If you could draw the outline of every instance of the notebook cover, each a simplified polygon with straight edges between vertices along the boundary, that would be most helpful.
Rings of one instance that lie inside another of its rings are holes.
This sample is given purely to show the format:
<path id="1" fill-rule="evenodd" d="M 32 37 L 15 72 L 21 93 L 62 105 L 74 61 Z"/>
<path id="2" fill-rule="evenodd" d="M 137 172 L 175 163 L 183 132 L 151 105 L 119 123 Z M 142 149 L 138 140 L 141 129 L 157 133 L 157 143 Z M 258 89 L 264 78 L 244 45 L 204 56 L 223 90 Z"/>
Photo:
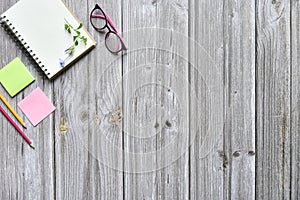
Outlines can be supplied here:
<path id="1" fill-rule="evenodd" d="M 20 0 L 1 15 L 2 21 L 9 26 L 19 40 L 38 64 L 47 76 L 47 77 L 51 79 L 55 77 L 62 71 L 67 68 L 88 52 L 95 47 L 96 43 L 84 26 L 80 30 L 82 35 L 87 38 L 87 42 L 86 46 L 83 42 L 79 41 L 79 45 L 75 47 L 75 50 L 73 55 L 65 61 L 65 65 L 62 67 L 59 60 L 63 60 L 68 56 L 64 51 L 73 45 L 73 34 L 68 33 L 65 29 L 65 25 L 66 21 L 74 27 L 78 27 L 80 23 L 78 19 L 66 5 L 62 0 Z"/>

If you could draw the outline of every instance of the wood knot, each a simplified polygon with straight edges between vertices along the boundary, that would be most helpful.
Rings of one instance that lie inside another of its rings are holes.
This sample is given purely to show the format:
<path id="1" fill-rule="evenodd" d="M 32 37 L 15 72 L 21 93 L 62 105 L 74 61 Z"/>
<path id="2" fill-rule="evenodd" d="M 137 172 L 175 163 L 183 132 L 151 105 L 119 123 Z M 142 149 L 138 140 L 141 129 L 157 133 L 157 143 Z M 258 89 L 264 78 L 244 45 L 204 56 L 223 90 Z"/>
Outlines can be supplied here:
<path id="1" fill-rule="evenodd" d="M 101 121 L 97 115 L 95 118 L 95 122 L 96 124 L 100 124 Z"/>
<path id="2" fill-rule="evenodd" d="M 224 151 L 218 151 L 219 155 L 219 157 L 221 157 L 223 161 L 223 164 L 222 165 L 224 169 L 226 169 L 228 165 L 228 158 Z"/>
<path id="3" fill-rule="evenodd" d="M 59 129 L 61 134 L 66 134 L 67 132 L 67 128 L 68 130 L 67 125 L 65 118 L 62 117 L 60 121 L 60 124 Z"/>
<path id="4" fill-rule="evenodd" d="M 233 157 L 239 157 L 240 155 L 240 151 L 236 151 L 233 153 Z"/>
<path id="5" fill-rule="evenodd" d="M 171 128 L 172 126 L 171 121 L 170 123 L 167 119 L 165 123 L 165 124 L 167 128 Z"/>
<path id="6" fill-rule="evenodd" d="M 80 120 L 83 122 L 87 120 L 88 118 L 88 112 L 87 111 L 83 111 L 80 116 Z"/>
<path id="7" fill-rule="evenodd" d="M 156 6 L 158 2 L 158 0 L 154 0 L 150 3 L 152 3 L 152 5 Z"/>
<path id="8" fill-rule="evenodd" d="M 119 107 L 113 111 L 110 116 L 109 121 L 111 123 L 117 123 L 121 122 L 123 117 L 122 115 L 122 111 L 120 107 Z"/>
<path id="9" fill-rule="evenodd" d="M 253 151 L 249 151 L 248 154 L 250 156 L 254 156 L 255 154 L 255 152 Z"/>

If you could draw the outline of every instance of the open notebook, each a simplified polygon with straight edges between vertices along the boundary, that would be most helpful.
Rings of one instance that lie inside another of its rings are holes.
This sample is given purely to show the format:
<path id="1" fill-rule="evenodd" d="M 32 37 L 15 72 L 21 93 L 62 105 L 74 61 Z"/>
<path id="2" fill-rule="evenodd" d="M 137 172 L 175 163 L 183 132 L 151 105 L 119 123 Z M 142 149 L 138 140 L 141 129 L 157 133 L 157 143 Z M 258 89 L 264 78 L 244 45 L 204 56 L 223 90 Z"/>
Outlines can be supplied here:
<path id="1" fill-rule="evenodd" d="M 95 40 L 90 35 L 87 30 L 83 27 L 80 29 L 81 35 L 87 38 L 87 43 L 85 44 L 80 40 L 74 51 L 73 55 L 69 56 L 65 51 L 74 44 L 72 36 L 77 34 L 75 33 L 70 34 L 65 28 L 66 21 L 75 28 L 79 27 L 80 23 L 76 16 L 73 14 L 63 1 L 59 0 L 20 0 L 1 15 L 1 23 L 5 25 L 9 28 L 9 32 L 13 34 L 26 49 L 31 56 L 50 79 L 55 77 L 63 70 L 67 68 L 82 56 L 91 50 L 96 44 Z M 65 60 L 64 64 L 61 64 L 61 60 Z"/>

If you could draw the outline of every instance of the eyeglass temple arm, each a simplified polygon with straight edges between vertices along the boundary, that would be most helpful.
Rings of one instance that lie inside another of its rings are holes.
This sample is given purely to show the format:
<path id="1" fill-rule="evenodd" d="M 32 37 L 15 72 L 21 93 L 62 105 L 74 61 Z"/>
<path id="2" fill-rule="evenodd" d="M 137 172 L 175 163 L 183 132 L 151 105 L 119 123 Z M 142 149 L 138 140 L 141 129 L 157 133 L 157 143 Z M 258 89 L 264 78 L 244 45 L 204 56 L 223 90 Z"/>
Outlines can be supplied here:
<path id="1" fill-rule="evenodd" d="M 118 30 L 107 14 L 105 14 L 106 16 L 106 18 L 108 22 L 115 32 L 119 35 L 119 31 Z M 105 17 L 101 15 L 96 14 L 92 14 L 92 18 L 98 18 L 105 19 Z"/>
<path id="2" fill-rule="evenodd" d="M 101 15 L 95 14 L 90 15 L 93 17 L 91 18 L 98 18 L 105 19 L 105 17 Z"/>

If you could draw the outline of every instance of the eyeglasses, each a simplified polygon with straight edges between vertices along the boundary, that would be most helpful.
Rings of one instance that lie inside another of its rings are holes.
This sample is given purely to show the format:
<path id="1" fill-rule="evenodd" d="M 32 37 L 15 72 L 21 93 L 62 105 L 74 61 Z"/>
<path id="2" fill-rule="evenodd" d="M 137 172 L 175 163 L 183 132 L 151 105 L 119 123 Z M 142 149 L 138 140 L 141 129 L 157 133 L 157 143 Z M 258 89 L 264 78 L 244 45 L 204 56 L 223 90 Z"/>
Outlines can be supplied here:
<path id="1" fill-rule="evenodd" d="M 91 11 L 90 16 L 90 21 L 95 30 L 99 32 L 103 32 L 106 27 L 108 30 L 105 37 L 105 44 L 107 49 L 112 53 L 116 54 L 120 52 L 120 51 L 127 50 L 128 48 L 125 43 L 118 30 L 110 18 L 105 12 L 99 4 L 96 4 L 94 9 Z"/>

